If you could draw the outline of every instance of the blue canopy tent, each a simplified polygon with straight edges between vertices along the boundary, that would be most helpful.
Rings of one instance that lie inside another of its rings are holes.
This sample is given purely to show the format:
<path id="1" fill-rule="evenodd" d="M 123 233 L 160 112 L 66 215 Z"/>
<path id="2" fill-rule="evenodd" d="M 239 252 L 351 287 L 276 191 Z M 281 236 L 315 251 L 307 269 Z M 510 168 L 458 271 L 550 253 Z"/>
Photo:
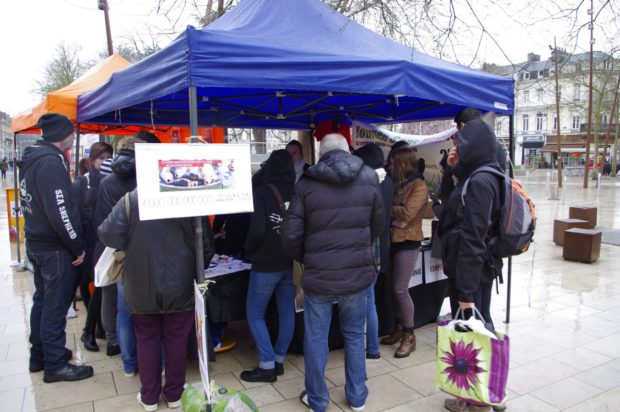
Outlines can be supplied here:
<path id="1" fill-rule="evenodd" d="M 479 71 L 431 57 L 376 34 L 333 10 L 319 0 L 244 0 L 236 7 L 207 27 L 199 30 L 189 27 L 170 44 L 155 54 L 113 75 L 106 83 L 78 97 L 78 122 L 111 125 L 189 126 L 194 136 L 199 126 L 293 129 L 312 129 L 320 121 L 333 119 L 346 123 L 356 120 L 368 123 L 389 123 L 452 118 L 466 106 L 503 115 L 512 115 L 514 107 L 514 83 L 512 79 Z M 508 311 L 510 304 L 510 264 L 508 282 Z M 511 129 L 511 160 L 513 146 Z"/>
<path id="2" fill-rule="evenodd" d="M 204 126 L 309 129 L 320 120 L 335 119 L 349 123 L 352 119 L 370 123 L 402 122 L 452 117 L 465 106 L 508 115 L 513 113 L 513 80 L 468 68 L 425 55 L 379 35 L 338 13 L 318 0 L 245 0 L 206 28 L 198 30 L 190 27 L 162 50 L 123 71 L 114 74 L 106 84 L 79 97 L 78 121 L 113 125 L 189 125 L 189 87 L 196 87 L 198 124 Z"/>

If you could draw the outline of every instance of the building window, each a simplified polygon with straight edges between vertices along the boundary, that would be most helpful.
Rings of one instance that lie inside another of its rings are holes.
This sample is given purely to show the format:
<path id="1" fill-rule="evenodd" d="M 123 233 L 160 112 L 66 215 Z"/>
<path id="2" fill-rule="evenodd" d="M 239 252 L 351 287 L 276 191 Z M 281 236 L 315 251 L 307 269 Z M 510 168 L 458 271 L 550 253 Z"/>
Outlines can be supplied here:
<path id="1" fill-rule="evenodd" d="M 501 122 L 499 121 L 495 123 L 495 130 L 496 136 L 501 136 L 502 126 Z"/>
<path id="2" fill-rule="evenodd" d="M 541 103 L 544 101 L 544 90 L 540 88 L 538 89 L 537 90 L 537 100 L 540 104 Z"/>
<path id="3" fill-rule="evenodd" d="M 526 114 L 524 114 L 522 118 L 522 131 L 528 131 L 529 129 L 529 116 Z"/>
<path id="4" fill-rule="evenodd" d="M 603 126 L 604 127 L 608 126 L 609 122 L 609 115 L 607 113 L 603 113 L 601 116 L 601 123 Z"/>
<path id="5" fill-rule="evenodd" d="M 524 90 L 522 94 L 522 103 L 528 103 L 529 101 L 529 90 Z"/>
<path id="6" fill-rule="evenodd" d="M 574 87 L 573 91 L 574 91 L 573 99 L 576 101 L 579 101 L 580 99 L 581 86 L 579 84 L 575 84 Z"/>
<path id="7" fill-rule="evenodd" d="M 573 115 L 572 128 L 577 130 L 580 126 L 580 118 L 578 113 L 574 113 Z"/>
<path id="8" fill-rule="evenodd" d="M 541 113 L 537 113 L 536 120 L 536 130 L 538 131 L 542 131 L 543 127 L 543 114 Z"/>
<path id="9" fill-rule="evenodd" d="M 553 121 L 553 130 L 556 131 L 557 131 L 558 127 L 558 123 L 557 125 L 558 120 L 557 116 L 554 116 Z"/>
<path id="10" fill-rule="evenodd" d="M 523 75 L 523 80 L 529 80 L 530 78 L 530 73 L 528 72 L 524 72 Z"/>
<path id="11" fill-rule="evenodd" d="M 612 63 L 611 59 L 607 59 L 606 61 L 605 59 L 603 66 L 604 66 L 604 70 L 611 70 L 612 68 Z"/>

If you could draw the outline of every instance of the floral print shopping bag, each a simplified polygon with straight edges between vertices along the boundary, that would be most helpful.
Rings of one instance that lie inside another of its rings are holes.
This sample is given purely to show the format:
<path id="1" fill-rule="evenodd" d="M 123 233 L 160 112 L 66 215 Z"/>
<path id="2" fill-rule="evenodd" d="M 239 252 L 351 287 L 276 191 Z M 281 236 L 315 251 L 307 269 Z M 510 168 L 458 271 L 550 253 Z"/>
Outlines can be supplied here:
<path id="1" fill-rule="evenodd" d="M 475 404 L 494 405 L 500 405 L 505 402 L 506 394 L 506 387 L 509 365 L 509 337 L 495 331 L 496 339 L 475 331 L 467 332 L 460 332 L 454 329 L 454 325 L 447 322 L 438 323 L 437 334 L 436 382 L 439 388 L 443 391 Z"/>

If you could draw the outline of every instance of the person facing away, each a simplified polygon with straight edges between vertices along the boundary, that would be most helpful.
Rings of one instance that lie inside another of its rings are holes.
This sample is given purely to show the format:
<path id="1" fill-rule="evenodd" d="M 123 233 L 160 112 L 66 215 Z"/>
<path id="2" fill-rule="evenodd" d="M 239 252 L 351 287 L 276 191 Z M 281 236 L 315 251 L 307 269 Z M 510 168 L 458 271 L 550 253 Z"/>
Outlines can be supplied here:
<path id="1" fill-rule="evenodd" d="M 33 265 L 35 289 L 30 318 L 30 355 L 29 370 L 34 373 L 44 370 L 43 381 L 47 383 L 61 381 L 76 381 L 93 376 L 93 367 L 84 365 L 75 365 L 67 362 L 72 358 L 72 352 L 65 347 L 66 314 L 72 302 L 79 274 L 77 267 L 83 263 L 85 255 L 78 208 L 73 195 L 68 162 L 64 153 L 74 145 L 73 122 L 61 114 L 49 113 L 42 116 L 36 125 L 42 130 L 41 139 L 34 145 L 26 148 L 19 165 L 20 201 L 25 221 L 25 233 L 27 256 Z"/>
<path id="2" fill-rule="evenodd" d="M 414 332 L 414 303 L 409 292 L 409 282 L 415 269 L 421 243 L 424 238 L 422 230 L 422 221 L 424 210 L 428 200 L 428 189 L 422 174 L 418 170 L 418 159 L 415 150 L 409 147 L 405 147 L 394 152 L 390 168 L 395 188 L 391 217 L 391 246 L 392 260 L 391 283 L 393 296 L 396 303 L 396 310 L 395 329 L 391 335 L 381 340 L 381 344 L 390 345 L 400 342 L 399 346 L 394 353 L 394 357 L 399 358 L 407 357 L 416 347 L 416 340 Z"/>
<path id="3" fill-rule="evenodd" d="M 294 305 L 296 290 L 293 280 L 292 259 L 284 249 L 280 235 L 280 229 L 286 210 L 291 199 L 295 182 L 295 171 L 290 154 L 285 149 L 272 152 L 264 167 L 264 184 L 254 190 L 254 211 L 251 216 L 245 247 L 252 265 L 246 303 L 248 324 L 258 350 L 259 358 L 258 368 L 240 373 L 241 380 L 252 382 L 275 382 L 278 375 L 282 375 L 285 356 L 293 336 L 295 324 L 295 310 Z M 271 343 L 270 336 L 265 321 L 265 313 L 269 302 L 274 293 L 278 309 L 279 326 L 275 346 Z"/>
<path id="4" fill-rule="evenodd" d="M 106 246 L 125 251 L 123 280 L 124 290 L 124 305 L 133 316 L 133 325 L 135 329 L 141 388 L 136 400 L 146 411 L 155 411 L 161 393 L 169 408 L 178 408 L 185 381 L 187 346 L 189 334 L 194 322 L 194 291 L 193 284 L 196 273 L 196 258 L 194 218 L 180 218 L 140 221 L 137 189 L 129 193 L 129 209 L 122 197 L 98 229 L 98 236 Z M 208 217 L 201 219 L 203 229 L 204 258 L 207 268 L 213 255 L 213 242 Z M 165 382 L 162 389 L 162 349 Z"/>
<path id="5" fill-rule="evenodd" d="M 373 254 L 375 261 L 377 276 L 367 291 L 367 339 L 366 356 L 367 360 L 371 361 L 380 359 L 379 345 L 379 322 L 376 308 L 375 291 L 375 286 L 377 279 L 380 275 L 389 273 L 390 269 L 390 233 L 391 213 L 394 191 L 394 184 L 392 179 L 387 173 L 384 167 L 384 154 L 381 148 L 376 144 L 370 143 L 354 151 L 354 155 L 359 157 L 363 160 L 365 165 L 375 170 L 379 179 L 381 191 L 382 191 L 385 215 L 384 228 L 379 238 L 374 240 Z"/>
<path id="6" fill-rule="evenodd" d="M 93 302 L 91 307 L 89 283 L 94 281 L 94 270 L 95 262 L 93 256 L 95 245 L 98 240 L 94 223 L 94 214 L 96 203 L 96 192 L 101 176 L 102 163 L 113 156 L 113 147 L 103 142 L 96 142 L 91 146 L 88 158 L 81 160 L 88 160 L 89 170 L 77 178 L 73 185 L 81 213 L 81 221 L 86 247 L 86 255 L 85 262 L 81 267 L 80 292 L 88 311 L 84 329 L 81 339 L 86 350 L 95 352 L 99 350 L 96 340 L 96 331 L 98 326 L 102 334 L 103 330 L 101 324 L 101 288 L 95 288 L 92 298 Z"/>
<path id="7" fill-rule="evenodd" d="M 123 296 L 123 281 L 102 288 L 102 323 L 106 333 L 107 341 L 106 355 L 111 356 L 121 354 L 124 374 L 128 377 L 132 376 L 136 373 L 137 361 L 135 337 L 131 314 L 125 308 Z M 158 139 L 153 134 L 141 131 L 132 137 L 126 137 L 119 142 L 118 152 L 111 164 L 112 173 L 100 181 L 94 218 L 96 227 L 107 217 L 116 203 L 127 193 L 136 188 L 135 143 L 159 143 Z M 97 260 L 104 249 L 104 245 L 99 241 L 95 247 L 94 254 Z"/>
<path id="8" fill-rule="evenodd" d="M 382 233 L 384 226 L 384 207 L 377 174 L 359 158 L 348 153 L 348 143 L 341 134 L 327 134 L 320 142 L 320 159 L 317 164 L 308 168 L 296 185 L 291 203 L 281 230 L 284 247 L 294 259 L 304 264 L 302 283 L 304 291 L 304 331 L 305 391 L 300 394 L 300 401 L 316 412 L 324 412 L 328 406 L 329 394 L 324 379 L 328 353 L 328 336 L 334 301 L 338 302 L 340 326 L 345 343 L 346 395 L 350 406 L 356 411 L 364 408 L 368 392 L 366 385 L 365 352 L 366 294 L 376 275 L 372 251 L 373 240 Z"/>

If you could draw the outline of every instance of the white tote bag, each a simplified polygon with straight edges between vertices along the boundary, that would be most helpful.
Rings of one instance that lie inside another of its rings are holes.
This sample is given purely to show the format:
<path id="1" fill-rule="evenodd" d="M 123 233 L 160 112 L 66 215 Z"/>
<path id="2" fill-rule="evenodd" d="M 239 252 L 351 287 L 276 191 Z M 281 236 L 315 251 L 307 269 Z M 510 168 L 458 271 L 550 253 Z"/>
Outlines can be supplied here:
<path id="1" fill-rule="evenodd" d="M 116 250 L 107 246 L 95 266 L 95 279 L 94 283 L 96 287 L 102 287 L 111 285 L 117 282 L 121 279 L 123 270 L 124 252 L 120 250 Z"/>

